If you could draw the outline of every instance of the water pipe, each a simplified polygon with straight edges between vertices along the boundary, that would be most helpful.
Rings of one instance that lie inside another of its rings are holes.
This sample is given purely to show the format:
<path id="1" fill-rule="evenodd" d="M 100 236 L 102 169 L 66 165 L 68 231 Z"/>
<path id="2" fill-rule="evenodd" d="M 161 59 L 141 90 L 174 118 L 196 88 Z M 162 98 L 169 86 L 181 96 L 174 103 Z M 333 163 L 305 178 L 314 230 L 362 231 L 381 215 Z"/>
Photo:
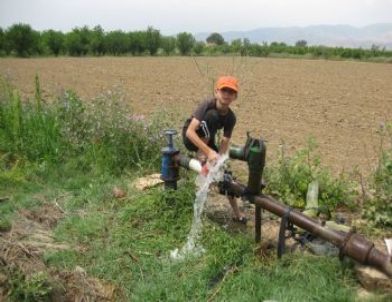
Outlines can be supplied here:
<path id="1" fill-rule="evenodd" d="M 251 202 L 260 207 L 280 217 L 287 216 L 289 221 L 295 225 L 321 238 L 330 242 L 340 249 L 340 257 L 348 256 L 362 264 L 375 267 L 391 278 L 392 278 L 392 257 L 376 249 L 375 245 L 359 234 L 355 233 L 355 230 L 348 232 L 338 232 L 322 225 L 314 219 L 306 216 L 300 212 L 285 205 L 268 195 L 261 194 L 253 196 Z M 247 187 L 234 180 L 230 180 L 225 186 L 229 192 L 238 196 L 247 196 Z"/>
<path id="2" fill-rule="evenodd" d="M 249 171 L 248 184 L 246 186 L 233 179 L 231 173 L 225 173 L 223 181 L 217 185 L 219 185 L 223 193 L 245 198 L 256 205 L 255 218 L 255 238 L 258 243 L 261 238 L 261 209 L 264 209 L 313 234 L 332 243 L 340 249 L 340 257 L 348 256 L 362 264 L 374 266 L 392 279 L 392 257 L 376 249 L 373 243 L 368 240 L 354 231 L 346 232 L 337 232 L 322 225 L 315 220 L 287 206 L 270 196 L 262 194 L 263 186 L 261 180 L 264 167 L 266 150 L 265 145 L 262 139 L 253 139 L 248 135 L 247 140 L 244 146 L 232 146 L 229 151 L 230 158 L 246 161 L 248 165 Z M 202 167 L 199 161 L 180 154 L 173 144 L 173 135 L 177 132 L 173 131 L 165 131 L 168 138 L 168 146 L 162 149 L 162 164 L 161 177 L 165 182 L 165 189 L 169 188 L 173 189 L 177 189 L 178 172 L 180 166 L 200 173 Z"/>

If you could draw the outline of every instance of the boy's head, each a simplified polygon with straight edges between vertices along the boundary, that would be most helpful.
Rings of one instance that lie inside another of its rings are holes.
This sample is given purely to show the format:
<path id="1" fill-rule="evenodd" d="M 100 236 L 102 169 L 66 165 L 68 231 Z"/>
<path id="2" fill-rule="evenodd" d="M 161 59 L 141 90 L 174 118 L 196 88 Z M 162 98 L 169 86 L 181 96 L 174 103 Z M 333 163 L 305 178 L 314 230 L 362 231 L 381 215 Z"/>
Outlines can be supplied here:
<path id="1" fill-rule="evenodd" d="M 231 76 L 222 76 L 218 78 L 218 79 L 215 86 L 215 95 L 217 99 L 221 104 L 225 106 L 229 106 L 237 97 L 239 89 L 238 81 L 235 77 Z"/>
<path id="2" fill-rule="evenodd" d="M 233 90 L 236 93 L 238 93 L 239 89 L 238 81 L 235 77 L 231 76 L 222 76 L 220 77 L 219 77 L 216 83 L 216 89 L 220 90 L 225 88 Z"/>

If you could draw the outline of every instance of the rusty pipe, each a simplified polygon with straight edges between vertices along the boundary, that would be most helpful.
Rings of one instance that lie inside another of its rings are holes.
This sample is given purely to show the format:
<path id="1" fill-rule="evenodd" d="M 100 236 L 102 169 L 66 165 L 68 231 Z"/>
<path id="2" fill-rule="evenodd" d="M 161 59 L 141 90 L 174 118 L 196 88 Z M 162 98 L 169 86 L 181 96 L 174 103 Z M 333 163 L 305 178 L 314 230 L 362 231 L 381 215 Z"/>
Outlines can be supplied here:
<path id="1" fill-rule="evenodd" d="M 375 267 L 391 278 L 392 278 L 392 257 L 376 249 L 373 243 L 362 236 L 353 232 L 338 232 L 320 225 L 317 221 L 281 203 L 270 196 L 262 194 L 258 195 L 249 196 L 251 201 L 256 205 L 280 217 L 287 215 L 289 220 L 295 225 L 310 232 L 315 235 L 330 242 L 340 249 L 340 255 L 342 256 L 346 255 L 362 264 Z M 247 190 L 245 186 L 235 181 L 231 181 L 228 185 L 231 191 L 232 192 L 239 196 L 247 196 Z"/>

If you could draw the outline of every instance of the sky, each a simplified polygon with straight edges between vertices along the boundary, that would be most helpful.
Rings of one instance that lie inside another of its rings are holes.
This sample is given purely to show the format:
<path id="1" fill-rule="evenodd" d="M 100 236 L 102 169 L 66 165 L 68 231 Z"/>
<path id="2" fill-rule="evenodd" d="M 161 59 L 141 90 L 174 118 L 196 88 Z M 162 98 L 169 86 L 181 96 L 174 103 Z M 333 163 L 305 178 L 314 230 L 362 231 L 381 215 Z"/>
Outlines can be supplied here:
<path id="1" fill-rule="evenodd" d="M 129 0 L 0 0 L 0 26 L 4 29 L 15 23 L 27 23 L 37 30 L 55 29 L 67 32 L 76 27 L 101 25 L 106 31 L 119 29 L 127 31 L 143 30 L 150 26 L 160 30 L 164 34 L 174 34 L 185 31 L 193 33 L 208 32 L 222 32 L 234 30 L 249 30 L 264 27 L 304 26 L 326 24 L 330 25 L 343 24 L 360 27 L 376 23 L 392 23 L 392 0 L 234 0 L 197 0 L 192 1 L 180 0 L 141 0 L 137 1 Z"/>

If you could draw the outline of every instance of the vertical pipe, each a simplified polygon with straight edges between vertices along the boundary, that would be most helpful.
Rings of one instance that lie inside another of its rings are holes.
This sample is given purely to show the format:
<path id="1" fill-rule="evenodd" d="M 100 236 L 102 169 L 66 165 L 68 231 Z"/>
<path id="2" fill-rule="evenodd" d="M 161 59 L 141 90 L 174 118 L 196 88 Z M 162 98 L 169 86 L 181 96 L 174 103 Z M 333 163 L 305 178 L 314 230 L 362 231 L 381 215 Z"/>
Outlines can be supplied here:
<path id="1" fill-rule="evenodd" d="M 262 213 L 262 209 L 260 205 L 256 205 L 255 214 L 255 239 L 256 243 L 259 243 L 261 240 L 261 227 Z"/>

